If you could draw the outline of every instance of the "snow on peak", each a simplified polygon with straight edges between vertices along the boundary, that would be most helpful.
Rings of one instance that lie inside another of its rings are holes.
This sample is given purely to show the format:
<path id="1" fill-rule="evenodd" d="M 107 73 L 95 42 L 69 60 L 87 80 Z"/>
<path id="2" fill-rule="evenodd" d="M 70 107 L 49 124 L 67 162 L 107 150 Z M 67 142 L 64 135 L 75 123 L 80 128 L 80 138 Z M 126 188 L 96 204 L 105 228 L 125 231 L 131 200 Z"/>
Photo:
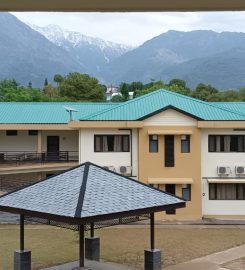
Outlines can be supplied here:
<path id="1" fill-rule="evenodd" d="M 59 46 L 63 46 L 68 43 L 74 48 L 79 47 L 81 47 L 85 45 L 90 46 L 94 46 L 101 50 L 103 52 L 106 50 L 111 49 L 121 53 L 122 54 L 134 48 L 131 47 L 126 45 L 125 45 L 103 40 L 103 39 L 91 37 L 84 35 L 78 32 L 71 31 L 63 28 L 57 25 L 52 24 L 42 27 L 41 27 L 31 24 L 28 25 L 34 30 L 39 32 L 40 33 L 53 43 Z"/>

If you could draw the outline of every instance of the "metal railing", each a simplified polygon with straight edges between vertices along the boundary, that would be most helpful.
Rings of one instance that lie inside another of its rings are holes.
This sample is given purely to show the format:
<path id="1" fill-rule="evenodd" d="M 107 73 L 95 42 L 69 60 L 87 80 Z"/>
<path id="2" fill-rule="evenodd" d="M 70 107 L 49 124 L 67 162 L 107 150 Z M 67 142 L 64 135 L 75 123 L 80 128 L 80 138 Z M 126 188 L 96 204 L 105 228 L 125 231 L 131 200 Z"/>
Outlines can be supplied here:
<path id="1" fill-rule="evenodd" d="M 60 162 L 77 162 L 78 160 L 78 151 L 69 151 L 47 152 L 40 152 L 42 153 L 28 151 L 22 152 L 24 151 L 0 151 L 0 165 L 17 165 L 15 166 L 22 165 L 28 163 L 39 163 Z"/>

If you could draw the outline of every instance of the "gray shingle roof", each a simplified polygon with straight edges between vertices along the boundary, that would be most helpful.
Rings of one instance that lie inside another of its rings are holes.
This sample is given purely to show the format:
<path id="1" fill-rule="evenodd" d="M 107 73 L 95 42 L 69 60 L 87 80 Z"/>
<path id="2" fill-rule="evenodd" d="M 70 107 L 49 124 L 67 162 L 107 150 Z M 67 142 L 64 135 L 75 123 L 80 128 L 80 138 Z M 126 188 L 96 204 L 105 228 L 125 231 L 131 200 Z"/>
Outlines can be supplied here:
<path id="1" fill-rule="evenodd" d="M 106 216 L 116 215 L 120 213 L 127 213 L 145 210 L 145 213 L 150 212 L 164 210 L 169 206 L 177 208 L 186 206 L 184 200 L 153 188 L 139 182 L 109 171 L 94 164 L 88 162 L 70 170 L 19 190 L 0 197 L 0 210 L 1 210 L 30 215 L 30 212 L 35 212 L 35 217 L 40 213 L 52 215 L 67 218 L 73 218 L 93 221 L 93 218 L 103 217 L 104 220 Z"/>

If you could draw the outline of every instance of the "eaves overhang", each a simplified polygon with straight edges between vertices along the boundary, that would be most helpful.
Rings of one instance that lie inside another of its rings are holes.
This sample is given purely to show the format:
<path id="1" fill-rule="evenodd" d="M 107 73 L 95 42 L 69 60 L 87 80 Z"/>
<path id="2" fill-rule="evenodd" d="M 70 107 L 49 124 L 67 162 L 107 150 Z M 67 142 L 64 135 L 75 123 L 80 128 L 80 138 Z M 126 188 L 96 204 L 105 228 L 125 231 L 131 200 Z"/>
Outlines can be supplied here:
<path id="1" fill-rule="evenodd" d="M 72 121 L 68 123 L 68 127 L 73 129 L 77 129 L 84 128 L 82 129 L 91 128 L 142 128 L 143 126 L 143 121 Z"/>
<path id="2" fill-rule="evenodd" d="M 244 129 L 245 127 L 245 119 L 244 121 L 240 121 L 233 120 L 229 121 L 198 121 L 197 125 L 199 129 L 200 128 L 231 128 L 235 128 L 239 129 L 240 128 Z"/>
<path id="3" fill-rule="evenodd" d="M 21 123 L 16 124 L 12 123 L 14 124 L 0 124 L 0 130 L 70 130 L 67 123 L 65 124 L 43 124 L 39 123 L 29 124 L 30 123 L 26 124 L 27 123 L 19 124 Z"/>

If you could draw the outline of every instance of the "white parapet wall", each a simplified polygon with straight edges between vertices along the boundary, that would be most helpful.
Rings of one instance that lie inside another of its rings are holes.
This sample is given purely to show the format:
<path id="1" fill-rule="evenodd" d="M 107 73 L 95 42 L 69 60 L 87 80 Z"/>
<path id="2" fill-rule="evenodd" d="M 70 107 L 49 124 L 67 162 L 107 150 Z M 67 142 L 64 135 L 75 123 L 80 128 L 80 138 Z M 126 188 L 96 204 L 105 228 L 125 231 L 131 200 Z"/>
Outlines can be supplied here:
<path id="1" fill-rule="evenodd" d="M 82 163 L 88 161 L 92 162 L 101 166 L 114 166 L 117 172 L 119 172 L 119 166 L 131 166 L 132 162 L 132 176 L 137 178 L 138 174 L 138 133 L 136 129 L 132 129 L 132 145 L 130 145 L 130 152 L 94 152 L 94 135 L 130 135 L 130 130 L 108 129 L 80 129 L 79 142 L 79 162 Z"/>
<path id="2" fill-rule="evenodd" d="M 209 186 L 208 179 L 220 178 L 221 179 L 226 177 L 233 178 L 237 178 L 235 171 L 235 166 L 245 166 L 245 153 L 231 152 L 227 153 L 223 152 L 219 153 L 213 152 L 209 152 L 208 145 L 208 135 L 245 135 L 245 131 L 235 131 L 232 129 L 203 129 L 202 132 L 202 147 L 201 151 L 202 155 L 201 161 L 202 179 L 202 212 L 203 216 L 245 216 L 245 200 L 209 200 Z M 219 176 L 217 173 L 217 166 L 226 166 L 231 168 L 231 174 L 227 176 Z"/>

